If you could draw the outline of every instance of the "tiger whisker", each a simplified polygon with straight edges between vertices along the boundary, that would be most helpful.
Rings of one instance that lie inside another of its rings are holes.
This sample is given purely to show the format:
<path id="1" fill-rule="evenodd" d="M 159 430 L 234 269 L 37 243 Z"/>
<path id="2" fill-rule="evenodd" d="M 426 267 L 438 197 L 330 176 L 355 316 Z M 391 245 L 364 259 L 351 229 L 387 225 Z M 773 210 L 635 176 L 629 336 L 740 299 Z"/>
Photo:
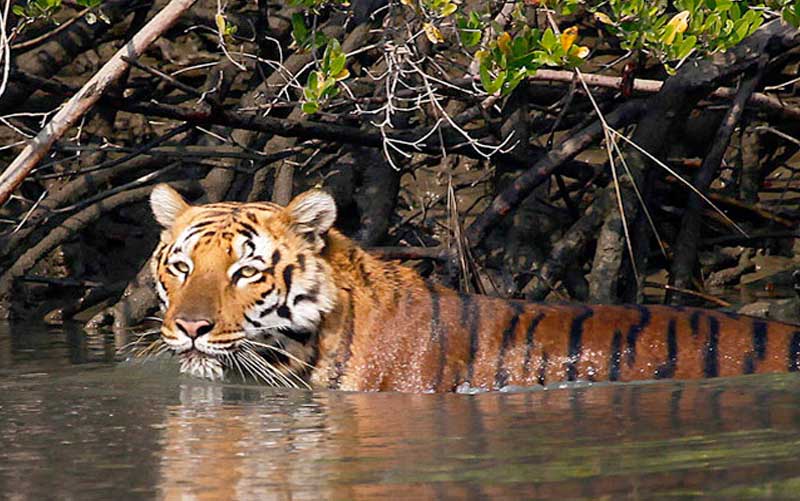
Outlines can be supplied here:
<path id="1" fill-rule="evenodd" d="M 160 355 L 170 350 L 170 346 L 165 343 L 156 350 L 151 356 L 155 357 Z"/>
<path id="2" fill-rule="evenodd" d="M 245 360 L 241 360 L 241 363 L 244 368 L 247 372 L 247 373 L 251 375 L 256 382 L 258 382 L 260 378 L 255 374 L 251 368 L 249 363 Z M 238 354 L 236 357 L 238 361 Z"/>
<path id="3" fill-rule="evenodd" d="M 293 388 L 299 388 L 294 382 L 270 363 L 251 349 L 249 348 L 242 350 L 242 353 L 247 355 L 258 365 L 273 374 L 275 377 L 286 385 Z"/>
<path id="4" fill-rule="evenodd" d="M 162 346 L 166 346 L 160 338 L 157 338 L 145 347 L 143 349 L 139 350 L 133 352 L 134 357 L 139 358 L 146 358 L 149 356 L 155 356 L 154 352 L 153 354 L 154 349 L 159 348 Z"/>
<path id="5" fill-rule="evenodd" d="M 125 344 L 117 349 L 117 353 L 121 353 L 125 350 L 136 346 L 140 343 L 144 341 L 148 337 L 161 332 L 157 330 L 155 331 L 150 331 L 139 334 L 135 334 L 136 338 L 132 341 Z"/>
<path id="6" fill-rule="evenodd" d="M 271 386 L 277 387 L 276 381 L 268 364 L 265 365 L 260 357 L 255 357 L 250 353 L 242 351 L 238 352 L 242 359 L 250 368 L 251 372 L 256 376 L 256 380 L 260 379 Z"/>
<path id="7" fill-rule="evenodd" d="M 312 365 L 298 358 L 294 355 L 287 351 L 279 347 L 258 342 L 248 339 L 243 339 L 240 343 L 252 346 L 271 350 L 275 352 L 286 356 L 304 367 L 313 369 Z"/>
<path id="8" fill-rule="evenodd" d="M 234 353 L 230 353 L 226 354 L 226 359 L 231 361 L 231 365 L 235 365 L 243 381 L 246 380 L 246 379 L 243 372 L 238 360 Z"/>
<path id="9" fill-rule="evenodd" d="M 261 380 L 268 383 L 271 383 L 271 375 L 269 378 L 259 370 L 256 370 L 252 361 L 249 356 L 242 352 L 235 352 L 235 355 L 237 358 L 248 371 L 254 377 L 256 381 Z"/>

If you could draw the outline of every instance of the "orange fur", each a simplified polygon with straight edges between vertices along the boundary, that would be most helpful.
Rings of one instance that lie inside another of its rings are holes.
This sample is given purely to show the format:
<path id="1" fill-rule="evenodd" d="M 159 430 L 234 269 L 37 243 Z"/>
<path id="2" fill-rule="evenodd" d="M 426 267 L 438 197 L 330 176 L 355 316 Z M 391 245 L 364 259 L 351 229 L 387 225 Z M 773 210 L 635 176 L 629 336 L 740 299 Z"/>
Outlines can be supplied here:
<path id="1" fill-rule="evenodd" d="M 800 327 L 700 309 L 651 306 L 548 305 L 465 295 L 427 282 L 409 268 L 376 259 L 331 227 L 336 214 L 331 197 L 317 190 L 300 195 L 285 208 L 265 203 L 227 203 L 190 207 L 168 186 L 154 189 L 153 206 L 158 222 L 167 227 L 153 264 L 165 310 L 162 338 L 181 356 L 184 371 L 207 377 L 221 377 L 224 372 L 240 372 L 273 385 L 322 387 L 342 390 L 449 391 L 468 386 L 485 389 L 542 384 L 563 380 L 616 381 L 662 378 L 692 378 L 797 370 L 800 365 Z"/>

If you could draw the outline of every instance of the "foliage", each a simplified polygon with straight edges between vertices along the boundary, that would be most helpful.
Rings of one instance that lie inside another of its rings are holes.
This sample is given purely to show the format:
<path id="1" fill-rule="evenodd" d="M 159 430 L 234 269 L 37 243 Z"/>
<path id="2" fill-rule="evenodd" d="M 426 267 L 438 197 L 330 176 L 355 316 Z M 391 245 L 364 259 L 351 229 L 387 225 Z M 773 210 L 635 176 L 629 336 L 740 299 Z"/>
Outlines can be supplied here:
<path id="1" fill-rule="evenodd" d="M 731 0 L 677 0 L 673 3 L 678 12 L 667 12 L 665 1 L 654 3 L 643 0 L 621 1 L 610 1 L 601 9 L 594 10 L 595 18 L 602 23 L 607 31 L 619 39 L 623 49 L 631 51 L 643 51 L 659 60 L 671 71 L 670 63 L 683 60 L 694 51 L 698 51 L 703 55 L 729 49 L 754 32 L 764 21 L 762 11 L 754 9 L 755 5 L 748 7 L 745 2 L 735 2 Z"/>
<path id="2" fill-rule="evenodd" d="M 226 17 L 221 13 L 215 14 L 215 23 L 219 34 L 224 38 L 233 37 L 238 30 L 238 27 L 234 24 L 228 23 Z"/>
<path id="3" fill-rule="evenodd" d="M 13 6 L 12 11 L 14 14 L 22 18 L 48 18 L 61 8 L 61 0 L 29 0 L 24 4 L 17 4 Z"/>
<path id="4" fill-rule="evenodd" d="M 510 93 L 525 76 L 533 75 L 540 66 L 577 67 L 588 54 L 589 49 L 575 44 L 578 34 L 578 27 L 572 26 L 558 36 L 550 27 L 542 31 L 525 27 L 521 32 L 512 37 L 508 32 L 503 32 L 494 40 L 489 43 L 488 50 L 479 50 L 475 55 L 480 64 L 479 71 L 481 82 L 487 93 L 492 94 L 499 92 L 503 95 Z"/>
<path id="5" fill-rule="evenodd" d="M 307 82 L 303 89 L 304 100 L 302 106 L 303 113 L 311 114 L 316 113 L 324 101 L 336 96 L 340 90 L 336 85 L 338 81 L 348 78 L 350 74 L 346 67 L 346 56 L 337 40 L 333 39 L 328 42 L 318 70 L 312 71 L 309 75 Z"/>
<path id="6" fill-rule="evenodd" d="M 57 13 L 62 7 L 62 0 L 27 0 L 24 2 L 19 2 L 12 6 L 12 12 L 20 18 L 21 28 L 38 20 L 45 20 L 49 22 L 53 22 L 53 15 Z M 77 6 L 94 10 L 101 6 L 104 0 L 75 0 L 74 2 Z M 93 11 L 86 14 L 86 20 L 91 24 L 96 22 L 98 15 L 103 21 L 108 22 L 107 18 L 98 10 L 97 16 Z"/>
<path id="7" fill-rule="evenodd" d="M 539 67 L 576 68 L 592 53 L 589 47 L 597 42 L 578 44 L 579 38 L 609 40 L 630 55 L 641 54 L 662 65 L 669 74 L 690 57 L 702 57 L 731 48 L 753 33 L 767 20 L 780 14 L 784 20 L 796 26 L 800 25 L 800 3 L 795 0 L 747 1 L 722 0 L 520 0 L 515 3 L 511 26 L 496 26 L 490 11 L 495 3 L 480 3 L 477 9 L 465 12 L 464 3 L 453 0 L 399 0 L 410 28 L 421 32 L 431 43 L 446 48 L 454 43 L 476 61 L 483 90 L 490 94 L 508 95 L 524 78 L 534 75 Z M 331 46 L 322 34 L 311 32 L 306 23 L 307 16 L 316 16 L 325 8 L 346 6 L 347 2 L 339 0 L 291 0 L 291 4 L 305 8 L 306 13 L 298 13 L 292 18 L 293 36 L 297 47 L 313 50 Z M 338 80 L 319 67 L 304 90 L 307 105 L 304 109 L 317 111 L 324 95 L 329 97 Z"/>

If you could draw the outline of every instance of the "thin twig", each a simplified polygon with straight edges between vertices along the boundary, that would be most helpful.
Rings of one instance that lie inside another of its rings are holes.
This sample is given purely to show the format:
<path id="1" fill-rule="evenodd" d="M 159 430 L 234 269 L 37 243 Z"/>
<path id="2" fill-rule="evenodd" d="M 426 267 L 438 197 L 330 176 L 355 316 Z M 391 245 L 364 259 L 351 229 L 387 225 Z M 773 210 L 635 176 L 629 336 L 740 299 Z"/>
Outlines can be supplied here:
<path id="1" fill-rule="evenodd" d="M 56 114 L 32 142 L 28 144 L 0 176 L 0 206 L 4 205 L 12 193 L 23 181 L 28 174 L 47 153 L 53 144 L 69 130 L 99 99 L 106 89 L 128 69 L 129 65 L 122 60 L 123 55 L 137 57 L 159 36 L 165 31 L 187 10 L 194 4 L 196 0 L 172 0 L 123 47 L 82 87 L 81 91 L 70 99 Z"/>

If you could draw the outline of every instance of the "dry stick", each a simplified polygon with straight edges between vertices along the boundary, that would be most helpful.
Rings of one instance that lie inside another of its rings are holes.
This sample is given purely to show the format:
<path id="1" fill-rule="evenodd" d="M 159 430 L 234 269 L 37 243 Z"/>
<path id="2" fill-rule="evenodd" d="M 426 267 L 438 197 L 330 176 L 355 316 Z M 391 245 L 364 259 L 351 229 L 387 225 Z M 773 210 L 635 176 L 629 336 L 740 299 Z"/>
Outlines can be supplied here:
<path id="1" fill-rule="evenodd" d="M 494 199 L 490 207 L 479 216 L 467 230 L 466 235 L 471 246 L 476 246 L 490 229 L 515 207 L 538 186 L 545 181 L 556 169 L 591 145 L 604 134 L 601 122 L 597 121 L 570 137 L 548 153 L 498 195 Z M 605 117 L 608 125 L 615 128 L 620 128 L 638 119 L 645 109 L 645 102 L 640 100 L 632 100 L 623 104 Z"/>
<path id="2" fill-rule="evenodd" d="M 151 75 L 163 80 L 171 85 L 187 94 L 200 98 L 201 101 L 206 100 L 210 102 L 212 106 L 219 106 L 220 104 L 215 96 L 210 95 L 183 83 L 175 78 L 160 71 L 144 64 L 135 59 L 123 56 L 121 60 Z"/>
<path id="3" fill-rule="evenodd" d="M 108 2 L 104 2 L 103 11 L 108 17 L 111 23 L 101 22 L 90 24 L 83 17 L 68 28 L 56 34 L 40 45 L 37 49 L 18 54 L 14 59 L 14 67 L 28 73 L 47 78 L 57 73 L 63 67 L 73 62 L 78 55 L 97 46 L 97 40 L 109 31 L 111 27 L 124 19 L 130 11 L 130 0 L 115 0 Z M 20 86 L 12 79 L 11 84 L 0 97 L 0 114 L 3 114 L 22 105 L 36 89 Z"/>
<path id="4" fill-rule="evenodd" d="M 756 67 L 765 53 L 770 58 L 800 44 L 800 32 L 789 25 L 773 21 L 765 24 L 751 36 L 724 53 L 684 66 L 666 81 L 660 92 L 648 100 L 648 110 L 639 122 L 631 140 L 613 130 L 615 136 L 626 141 L 633 149 L 628 150 L 626 161 L 633 177 L 621 186 L 625 201 L 635 199 L 631 184 L 636 183 L 641 189 L 644 199 L 648 200 L 656 179 L 663 176 L 659 170 L 651 168 L 654 162 L 664 167 L 656 158 L 663 157 L 669 146 L 669 135 L 680 127 L 700 100 L 704 98 L 723 81 L 737 76 Z M 590 283 L 591 299 L 602 303 L 617 301 L 638 302 L 641 290 L 638 281 L 630 274 L 633 268 L 640 270 L 646 269 L 650 242 L 650 230 L 644 221 L 638 206 L 631 203 L 629 211 L 625 202 L 627 217 L 632 222 L 631 233 L 634 262 L 631 267 L 602 248 L 596 252 Z M 601 240 L 618 240 L 622 245 L 622 225 L 618 215 L 610 213 L 600 235 Z M 620 279 L 621 288 L 615 286 L 615 280 Z"/>
<path id="5" fill-rule="evenodd" d="M 177 127 L 152 141 L 131 149 L 130 153 L 120 158 L 109 160 L 89 169 L 84 169 L 76 173 L 61 173 L 61 175 L 79 174 L 78 178 L 50 191 L 39 208 L 32 212 L 25 226 L 19 231 L 7 238 L 0 238 L 0 262 L 13 260 L 23 252 L 24 240 L 48 222 L 48 218 L 55 213 L 61 204 L 73 202 L 87 191 L 110 181 L 115 177 L 137 169 L 146 170 L 155 159 L 144 159 L 144 163 L 140 161 L 130 162 L 138 155 L 143 154 L 150 148 L 191 128 L 185 124 Z M 54 176 L 44 175 L 36 178 L 45 179 Z"/>
<path id="6" fill-rule="evenodd" d="M 367 247 L 367 252 L 374 256 L 384 260 L 413 260 L 428 259 L 442 261 L 448 261 L 452 256 L 452 250 L 444 246 L 437 246 L 433 247 Z"/>
<path id="7" fill-rule="evenodd" d="M 750 212 L 770 222 L 778 224 L 787 228 L 796 228 L 796 221 L 786 218 L 774 213 L 770 208 L 766 208 L 756 203 L 748 203 L 735 198 L 717 193 L 712 193 L 708 195 L 711 200 L 725 206 L 732 207 L 745 211 Z"/>
<path id="8" fill-rule="evenodd" d="M 800 232 L 769 232 L 771 233 L 751 234 L 749 236 L 735 235 L 730 235 L 700 240 L 699 245 L 705 248 L 715 246 L 748 245 L 752 243 L 759 245 L 763 245 L 763 240 L 778 239 L 795 239 L 800 238 Z"/>
<path id="9" fill-rule="evenodd" d="M 522 291 L 526 299 L 537 301 L 543 300 L 553 290 L 553 286 L 564 276 L 569 266 L 574 266 L 580 256 L 592 242 L 606 215 L 612 202 L 609 190 L 605 190 L 600 192 L 581 218 L 576 221 L 554 246 L 547 260 L 536 273 L 534 277 L 523 287 Z"/>
<path id="10" fill-rule="evenodd" d="M 81 211 L 67 219 L 60 225 L 23 254 L 0 278 L 0 319 L 7 319 L 11 314 L 11 304 L 12 288 L 15 280 L 29 272 L 40 260 L 65 241 L 79 233 L 107 212 L 121 206 L 138 202 L 148 197 L 153 187 L 147 186 L 117 194 L 101 201 Z"/>
<path id="11" fill-rule="evenodd" d="M 18 51 L 23 51 L 35 46 L 56 35 L 62 31 L 70 27 L 72 24 L 81 19 L 93 9 L 91 8 L 85 8 L 78 12 L 75 16 L 53 29 L 34 38 L 13 44 L 10 46 L 11 50 Z"/>
<path id="12" fill-rule="evenodd" d="M 23 181 L 27 175 L 47 153 L 55 141 L 62 137 L 99 99 L 111 83 L 118 79 L 130 66 L 121 59 L 126 55 L 134 58 L 139 57 L 148 46 L 174 23 L 182 13 L 189 9 L 196 0 L 172 0 L 122 48 L 82 87 L 81 91 L 70 99 L 44 128 L 25 148 L 4 171 L 0 176 L 0 207 L 6 202 L 14 191 Z"/>
<path id="13" fill-rule="evenodd" d="M 648 287 L 664 289 L 667 294 L 674 292 L 700 298 L 704 300 L 715 304 L 720 307 L 726 308 L 731 306 L 732 304 L 724 300 L 711 295 L 693 290 L 666 284 L 664 284 L 648 281 L 643 282 L 643 287 Z"/>
<path id="14" fill-rule="evenodd" d="M 671 303 L 675 302 L 679 293 L 691 287 L 692 278 L 697 256 L 698 241 L 700 237 L 701 221 L 700 217 L 703 202 L 696 193 L 690 193 L 680 230 L 674 246 L 674 257 L 670 270 L 670 285 L 673 289 L 667 289 L 666 302 Z M 726 112 L 722 122 L 717 131 L 711 147 L 695 177 L 693 184 L 699 191 L 706 192 L 718 171 L 734 130 L 740 120 L 749 97 L 758 85 L 767 62 L 768 57 L 764 56 L 754 74 L 741 82 L 734 101 Z"/>
<path id="15" fill-rule="evenodd" d="M 746 103 L 771 111 L 779 113 L 787 118 L 800 119 L 800 108 L 792 107 L 782 101 L 778 98 L 765 93 L 753 92 Z M 574 71 L 540 69 L 529 79 L 539 81 L 553 81 L 569 83 L 574 79 Z M 583 77 L 588 85 L 596 87 L 602 87 L 616 89 L 620 89 L 622 84 L 622 78 L 609 76 L 583 73 Z M 644 79 L 635 79 L 633 87 L 635 91 L 646 93 L 656 93 L 660 91 L 664 81 Z M 736 96 L 737 90 L 729 87 L 720 87 L 711 93 L 709 97 L 724 99 L 729 99 Z"/>
<path id="16" fill-rule="evenodd" d="M 52 214 L 54 209 L 62 204 L 74 202 L 80 197 L 115 178 L 134 171 L 147 171 L 160 165 L 162 159 L 157 157 L 136 159 L 112 169 L 87 176 L 81 176 L 60 187 L 54 192 L 49 193 L 37 210 L 32 212 L 27 223 L 20 230 L 4 239 L 0 239 L 0 268 L 6 263 L 11 263 L 26 250 L 26 240 L 31 239 L 44 238 L 46 229 L 49 222 L 47 218 Z"/>

